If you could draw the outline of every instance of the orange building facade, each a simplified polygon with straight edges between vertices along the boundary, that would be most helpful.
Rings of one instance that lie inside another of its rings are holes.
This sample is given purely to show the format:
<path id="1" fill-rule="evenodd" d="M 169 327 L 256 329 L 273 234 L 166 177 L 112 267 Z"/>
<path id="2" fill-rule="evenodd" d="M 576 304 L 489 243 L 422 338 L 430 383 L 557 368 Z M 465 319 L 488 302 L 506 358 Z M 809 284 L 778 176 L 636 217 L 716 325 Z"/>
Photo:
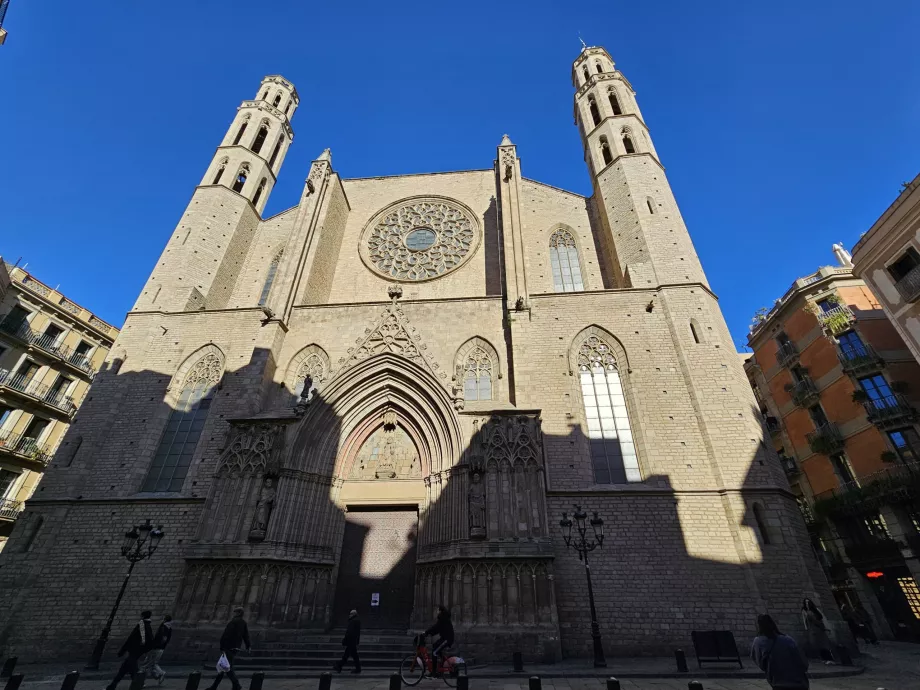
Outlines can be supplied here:
<path id="1" fill-rule="evenodd" d="M 847 605 L 869 617 L 880 637 L 920 641 L 920 415 L 920 367 L 865 283 L 853 275 L 851 265 L 823 267 L 813 274 L 797 280 L 769 312 L 756 315 L 748 340 L 753 353 L 744 363 L 767 429 L 801 507 L 817 553 L 840 606 Z"/>

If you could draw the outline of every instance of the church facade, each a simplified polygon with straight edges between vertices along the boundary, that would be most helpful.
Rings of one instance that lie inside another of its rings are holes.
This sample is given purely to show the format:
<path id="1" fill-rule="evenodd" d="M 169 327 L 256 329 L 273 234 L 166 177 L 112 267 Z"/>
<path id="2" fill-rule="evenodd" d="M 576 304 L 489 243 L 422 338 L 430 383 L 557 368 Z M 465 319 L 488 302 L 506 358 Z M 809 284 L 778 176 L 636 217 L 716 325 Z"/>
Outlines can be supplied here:
<path id="1" fill-rule="evenodd" d="M 175 654 L 191 657 L 213 642 L 235 605 L 244 607 L 258 647 L 308 631 L 337 628 L 355 607 L 368 628 L 405 631 L 429 623 L 437 603 L 451 607 L 460 650 L 479 659 L 519 650 L 532 660 L 591 654 L 591 626 L 584 566 L 564 542 L 559 520 L 577 504 L 604 519 L 605 541 L 590 557 L 603 645 L 613 653 L 664 652 L 689 645 L 690 630 L 728 629 L 747 641 L 758 613 L 771 612 L 784 630 L 797 631 L 803 595 L 832 610 L 833 600 L 809 545 L 803 521 L 776 457 L 766 446 L 758 409 L 715 297 L 710 289 L 630 84 L 603 48 L 585 48 L 572 66 L 575 113 L 594 190 L 588 198 L 526 178 L 515 145 L 505 135 L 490 165 L 480 170 L 358 179 L 341 177 L 328 150 L 313 161 L 298 205 L 269 218 L 261 215 L 291 142 L 299 96 L 291 83 L 276 75 L 264 79 L 254 100 L 244 101 L 140 295 L 70 432 L 83 438 L 77 450 L 56 457 L 0 557 L 0 646 L 23 659 L 85 657 L 105 620 L 127 565 L 118 552 L 124 531 L 149 519 L 167 533 L 155 555 L 135 568 L 112 634 L 132 623 L 142 607 L 173 615 L 178 622 Z"/>

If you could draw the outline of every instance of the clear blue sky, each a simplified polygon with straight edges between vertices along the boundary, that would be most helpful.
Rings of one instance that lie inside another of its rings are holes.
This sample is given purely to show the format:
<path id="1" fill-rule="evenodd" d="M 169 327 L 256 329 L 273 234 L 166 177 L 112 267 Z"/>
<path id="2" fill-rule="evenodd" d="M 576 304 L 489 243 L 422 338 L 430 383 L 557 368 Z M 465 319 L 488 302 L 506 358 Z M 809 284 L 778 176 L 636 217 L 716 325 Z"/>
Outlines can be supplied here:
<path id="1" fill-rule="evenodd" d="M 590 184 L 572 114 L 571 62 L 579 53 L 578 32 L 589 44 L 606 46 L 634 87 L 691 234 L 738 344 L 743 342 L 752 313 L 782 294 L 794 278 L 833 261 L 829 246 L 837 240 L 852 246 L 920 168 L 920 68 L 915 48 L 920 4 L 898 0 L 776 0 L 769 2 L 650 0 L 643 2 L 371 2 L 325 3 L 290 0 L 168 0 L 159 2 L 12 0 L 5 24 L 11 36 L 0 51 L 0 252 L 13 263 L 19 256 L 38 277 L 120 326 L 179 217 L 241 100 L 253 97 L 263 74 L 281 73 L 297 85 L 302 104 L 294 119 L 295 141 L 266 211 L 271 215 L 296 203 L 311 160 L 330 146 L 336 171 L 350 177 L 490 167 L 501 135 L 507 131 L 518 146 L 525 176 L 588 195 Z"/>

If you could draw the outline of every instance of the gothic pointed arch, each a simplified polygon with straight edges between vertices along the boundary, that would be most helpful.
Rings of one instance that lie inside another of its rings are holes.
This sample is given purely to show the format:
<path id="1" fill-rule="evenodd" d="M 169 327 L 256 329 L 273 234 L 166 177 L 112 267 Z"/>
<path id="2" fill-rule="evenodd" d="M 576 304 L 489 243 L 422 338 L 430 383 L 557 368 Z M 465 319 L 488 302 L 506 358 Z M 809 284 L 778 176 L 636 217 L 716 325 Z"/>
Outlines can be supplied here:
<path id="1" fill-rule="evenodd" d="M 173 393 L 185 383 L 193 367 L 207 368 L 209 377 L 214 381 L 215 385 L 219 385 L 225 362 L 225 356 L 222 350 L 212 343 L 208 343 L 187 355 L 174 374 L 167 388 L 167 393 Z"/>
<path id="2" fill-rule="evenodd" d="M 325 350 L 316 344 L 310 344 L 302 349 L 291 359 L 285 375 L 284 382 L 287 389 L 297 396 L 301 395 L 306 381 L 309 377 L 312 386 L 316 391 L 320 391 L 324 382 L 328 380 L 331 374 L 331 365 L 329 357 Z"/>
<path id="3" fill-rule="evenodd" d="M 554 291 L 559 292 L 570 292 L 581 291 L 585 289 L 581 266 L 583 265 L 581 250 L 576 239 L 576 233 L 569 225 L 557 224 L 551 228 L 549 243 L 550 260 Z"/>
<path id="4" fill-rule="evenodd" d="M 497 350 L 486 340 L 477 336 L 466 341 L 458 348 L 454 360 L 454 373 L 452 379 L 455 390 L 467 402 L 498 400 L 504 399 L 500 386 L 502 377 L 500 360 Z"/>

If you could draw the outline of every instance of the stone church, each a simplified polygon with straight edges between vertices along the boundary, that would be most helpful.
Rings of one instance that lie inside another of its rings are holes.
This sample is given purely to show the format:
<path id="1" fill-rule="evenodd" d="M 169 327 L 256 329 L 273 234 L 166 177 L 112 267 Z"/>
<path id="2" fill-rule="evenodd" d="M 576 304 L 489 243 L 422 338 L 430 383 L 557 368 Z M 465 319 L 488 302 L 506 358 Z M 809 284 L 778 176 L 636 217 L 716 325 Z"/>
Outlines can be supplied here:
<path id="1" fill-rule="evenodd" d="M 291 144 L 299 94 L 286 78 L 266 76 L 253 100 L 243 101 L 131 312 L 92 390 L 0 558 L 0 650 L 25 658 L 85 658 L 104 623 L 128 567 L 119 550 L 124 532 L 148 519 L 166 532 L 157 553 L 136 566 L 112 632 L 116 638 L 148 607 L 177 618 L 174 655 L 189 657 L 214 642 L 234 606 L 243 606 L 258 646 L 311 630 L 334 630 L 355 607 L 370 630 L 407 631 L 429 623 L 439 602 L 452 608 L 460 653 L 506 658 L 513 649 L 534 660 L 591 654 L 591 624 L 584 564 L 564 542 L 559 519 L 576 504 L 604 519 L 605 539 L 590 560 L 600 628 L 607 652 L 623 654 L 689 648 L 691 630 L 730 629 L 741 643 L 750 639 L 757 613 L 771 612 L 784 630 L 800 631 L 798 612 L 803 595 L 830 611 L 833 602 L 784 474 L 765 438 L 754 397 L 669 185 L 632 86 L 604 48 L 587 47 L 573 63 L 574 112 L 594 193 L 586 197 L 527 178 L 514 141 L 505 135 L 483 169 L 354 179 L 341 175 L 328 148 L 312 163 L 297 205 L 264 219 L 262 213 Z"/>

